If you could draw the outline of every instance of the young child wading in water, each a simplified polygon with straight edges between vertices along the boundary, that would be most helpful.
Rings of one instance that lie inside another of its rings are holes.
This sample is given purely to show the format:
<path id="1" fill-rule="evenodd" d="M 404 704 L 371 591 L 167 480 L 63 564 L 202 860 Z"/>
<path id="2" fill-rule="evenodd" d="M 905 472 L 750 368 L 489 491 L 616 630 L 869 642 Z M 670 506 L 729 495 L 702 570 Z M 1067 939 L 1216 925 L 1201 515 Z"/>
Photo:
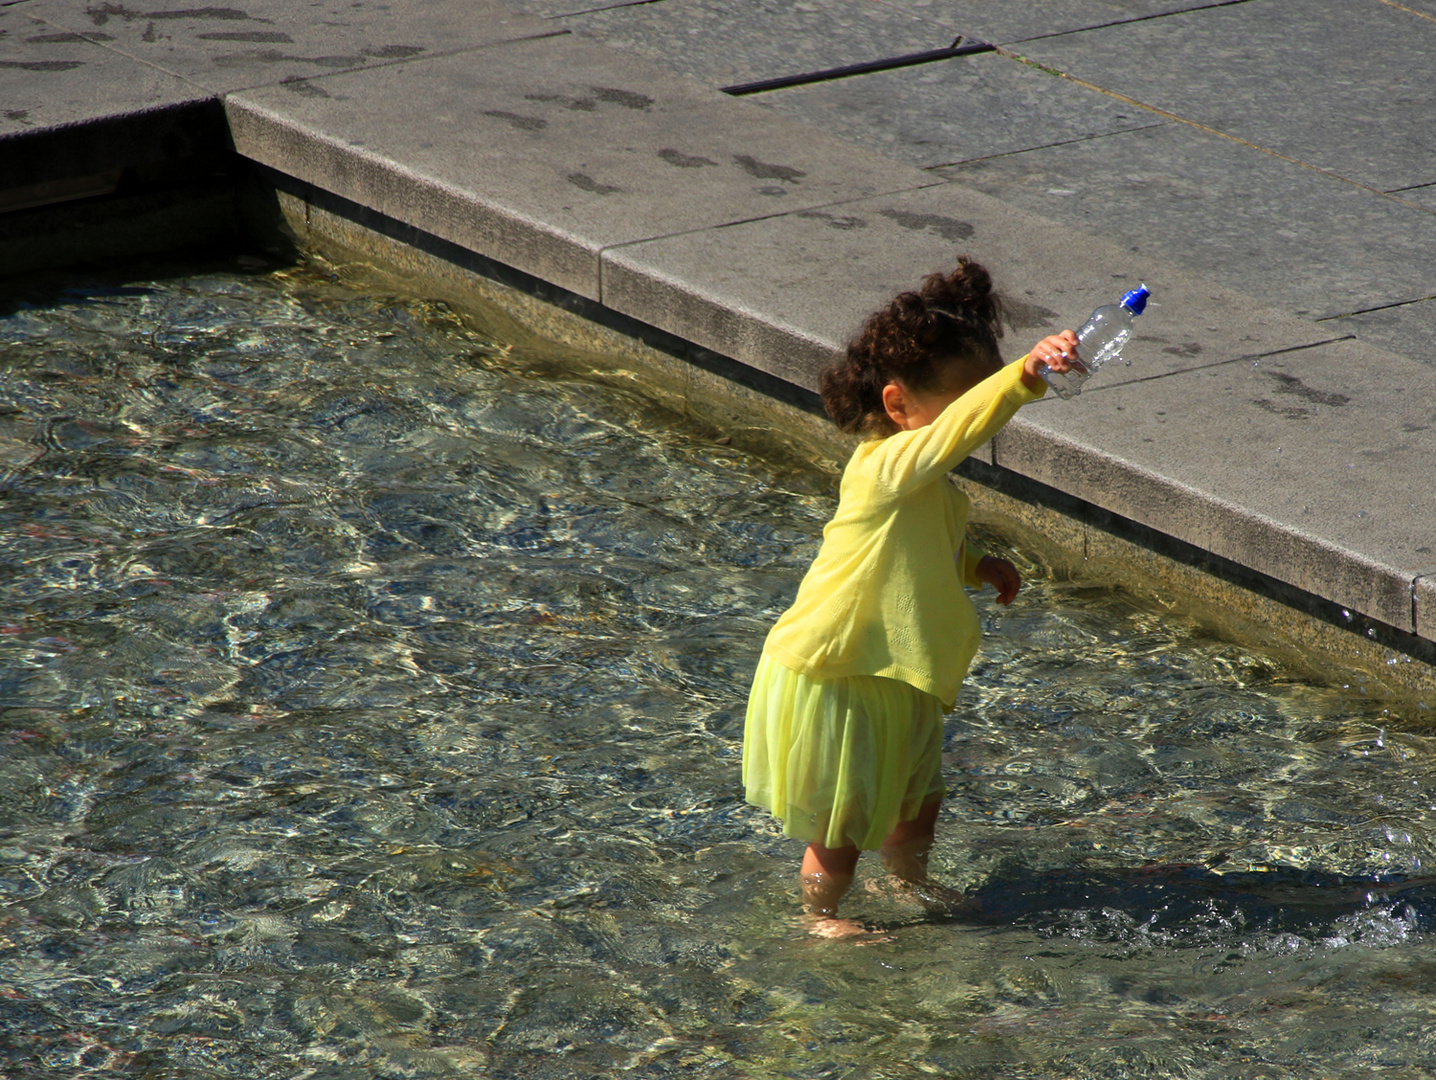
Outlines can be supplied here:
<path id="1" fill-rule="evenodd" d="M 962 257 L 951 275 L 931 274 L 918 292 L 904 292 L 868 319 L 841 362 L 824 374 L 820 388 L 826 409 L 841 430 L 865 435 L 843 472 L 838 507 L 794 601 L 769 633 L 752 686 L 745 725 L 743 776 L 748 800 L 783 820 L 784 834 L 809 841 L 801 866 L 802 900 L 821 931 L 838 932 L 837 905 L 852 883 L 860 851 L 878 849 L 890 874 L 921 886 L 944 790 L 941 774 L 942 714 L 953 705 L 979 641 L 978 615 L 963 588 L 991 584 L 1004 605 L 1014 600 L 1022 582 L 1012 562 L 983 554 L 964 542 L 969 501 L 947 478 L 948 471 L 996 433 L 1023 405 L 1042 396 L 1041 364 L 1066 372 L 1076 361 L 1077 338 L 1070 330 L 1045 338 L 1021 359 L 1004 367 L 998 354 L 1001 307 L 985 268 Z"/>

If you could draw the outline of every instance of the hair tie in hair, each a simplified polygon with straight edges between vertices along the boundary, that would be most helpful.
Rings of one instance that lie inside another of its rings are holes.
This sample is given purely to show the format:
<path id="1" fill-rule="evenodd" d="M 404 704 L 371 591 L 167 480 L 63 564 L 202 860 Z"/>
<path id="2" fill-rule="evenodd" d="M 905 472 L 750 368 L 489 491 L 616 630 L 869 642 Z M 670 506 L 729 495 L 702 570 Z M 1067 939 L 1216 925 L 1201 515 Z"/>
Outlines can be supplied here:
<path id="1" fill-rule="evenodd" d="M 944 316 L 956 322 L 963 324 L 972 324 L 975 319 L 973 312 L 959 312 L 950 309 L 929 304 L 926 310 L 932 314 Z"/>

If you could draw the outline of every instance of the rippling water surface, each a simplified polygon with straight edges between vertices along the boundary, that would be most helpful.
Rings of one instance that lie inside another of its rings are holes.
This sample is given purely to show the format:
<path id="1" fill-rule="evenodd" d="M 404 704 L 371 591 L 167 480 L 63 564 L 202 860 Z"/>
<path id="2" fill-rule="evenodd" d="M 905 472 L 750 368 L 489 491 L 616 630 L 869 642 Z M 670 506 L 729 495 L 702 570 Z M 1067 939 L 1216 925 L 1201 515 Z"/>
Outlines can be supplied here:
<path id="1" fill-rule="evenodd" d="M 742 803 L 737 779 L 744 691 L 766 628 L 793 592 L 832 506 L 832 479 L 803 464 L 774 464 L 722 445 L 623 391 L 534 371 L 536 362 L 477 337 L 443 308 L 352 291 L 313 270 L 191 269 L 180 275 L 71 281 L 0 310 L 0 1068 L 24 1076 L 321 1077 L 1412 1077 L 1436 1074 L 1432 739 L 1351 692 L 1302 683 L 1271 657 L 1205 636 L 1194 621 L 1123 592 L 1033 576 L 1010 611 L 979 600 L 989 636 L 947 730 L 948 799 L 933 865 L 976 897 L 979 914 L 943 919 L 906 905 L 866 866 L 849 909 L 879 931 L 863 944 L 810 939 L 796 917 L 796 846 Z"/>

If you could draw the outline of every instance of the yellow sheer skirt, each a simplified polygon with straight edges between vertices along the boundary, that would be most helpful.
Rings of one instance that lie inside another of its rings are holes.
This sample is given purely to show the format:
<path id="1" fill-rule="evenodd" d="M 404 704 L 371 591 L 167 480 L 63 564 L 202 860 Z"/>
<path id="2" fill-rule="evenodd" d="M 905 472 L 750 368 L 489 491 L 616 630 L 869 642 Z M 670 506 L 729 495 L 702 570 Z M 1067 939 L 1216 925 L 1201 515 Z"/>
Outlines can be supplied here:
<path id="1" fill-rule="evenodd" d="M 862 850 L 875 850 L 899 822 L 914 819 L 924 803 L 945 793 L 941 774 L 942 707 L 936 698 L 898 680 L 867 676 L 822 680 L 799 674 L 764 654 L 755 673 L 746 714 L 742 772 L 748 802 L 766 809 L 783 822 L 783 834 L 829 847 L 855 845 Z"/>

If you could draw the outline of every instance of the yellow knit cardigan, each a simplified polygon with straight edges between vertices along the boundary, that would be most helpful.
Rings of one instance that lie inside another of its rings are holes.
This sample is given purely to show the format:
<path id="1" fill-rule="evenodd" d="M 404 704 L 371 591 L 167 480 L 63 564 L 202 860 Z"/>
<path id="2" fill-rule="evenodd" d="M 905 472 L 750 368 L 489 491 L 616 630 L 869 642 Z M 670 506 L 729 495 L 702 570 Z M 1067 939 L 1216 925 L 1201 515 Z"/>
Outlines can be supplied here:
<path id="1" fill-rule="evenodd" d="M 1024 405 L 1043 396 L 1044 384 L 1034 391 L 1023 384 L 1021 359 L 1001 369 L 952 403 L 928 426 L 865 441 L 856 448 L 842 476 L 838 510 L 824 530 L 821 549 L 801 583 L 793 604 L 779 619 L 766 638 L 764 652 L 791 669 L 821 680 L 867 674 L 904 681 L 951 707 L 978 646 L 980 634 L 976 611 L 962 586 L 979 587 L 974 571 L 983 554 L 964 545 L 969 500 L 946 478 L 949 470 L 991 437 Z"/>

